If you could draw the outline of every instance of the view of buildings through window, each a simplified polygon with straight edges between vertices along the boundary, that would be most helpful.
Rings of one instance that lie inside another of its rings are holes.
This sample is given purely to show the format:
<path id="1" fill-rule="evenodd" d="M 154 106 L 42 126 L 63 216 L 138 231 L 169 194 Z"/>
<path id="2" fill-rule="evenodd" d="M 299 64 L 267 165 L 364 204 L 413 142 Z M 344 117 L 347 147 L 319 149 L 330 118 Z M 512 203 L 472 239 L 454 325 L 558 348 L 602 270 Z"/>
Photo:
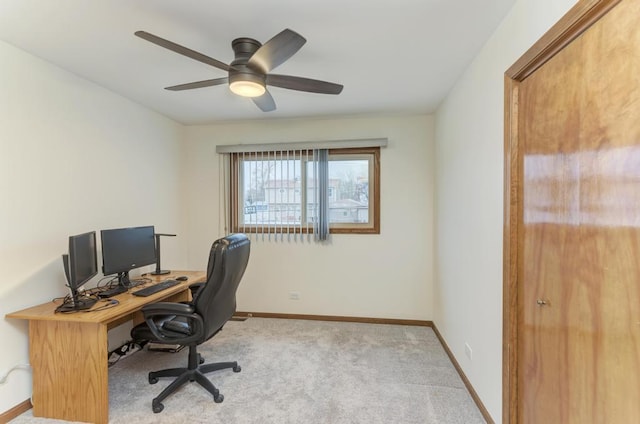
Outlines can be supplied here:
<path id="1" fill-rule="evenodd" d="M 242 225 L 251 226 L 304 226 L 313 222 L 319 195 L 314 172 L 314 162 L 307 157 L 297 158 L 288 157 L 286 152 L 276 158 L 255 156 L 243 159 L 240 164 L 240 192 L 237 197 L 242 203 Z M 354 158 L 344 154 L 329 157 L 328 172 L 328 199 L 330 224 L 351 223 L 368 223 L 370 218 L 369 209 L 371 160 L 367 158 Z"/>

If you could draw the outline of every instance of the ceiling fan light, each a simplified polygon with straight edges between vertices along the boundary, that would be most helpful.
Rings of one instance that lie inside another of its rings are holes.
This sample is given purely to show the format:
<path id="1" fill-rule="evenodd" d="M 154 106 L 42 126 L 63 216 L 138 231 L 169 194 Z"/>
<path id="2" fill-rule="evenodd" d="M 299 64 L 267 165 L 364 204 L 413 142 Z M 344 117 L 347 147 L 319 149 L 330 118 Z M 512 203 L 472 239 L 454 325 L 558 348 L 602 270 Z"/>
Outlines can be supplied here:
<path id="1" fill-rule="evenodd" d="M 229 87 L 232 92 L 238 95 L 245 97 L 258 97 L 263 95 L 266 90 L 264 85 L 257 82 L 246 80 L 238 80 L 230 82 Z"/>

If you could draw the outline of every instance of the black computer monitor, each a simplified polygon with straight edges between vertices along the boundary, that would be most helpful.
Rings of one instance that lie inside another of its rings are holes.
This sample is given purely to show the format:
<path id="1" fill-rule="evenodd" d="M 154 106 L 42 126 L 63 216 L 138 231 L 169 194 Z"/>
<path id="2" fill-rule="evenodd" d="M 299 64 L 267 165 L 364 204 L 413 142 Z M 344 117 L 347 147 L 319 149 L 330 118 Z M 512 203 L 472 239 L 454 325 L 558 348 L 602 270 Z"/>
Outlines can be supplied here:
<path id="1" fill-rule="evenodd" d="M 154 226 L 144 226 L 142 227 L 137 227 L 101 230 L 101 239 L 103 264 L 102 268 L 104 276 L 109 275 L 117 274 L 120 287 L 130 287 L 129 271 L 133 269 L 156 263 L 156 253 L 154 235 Z"/>
<path id="2" fill-rule="evenodd" d="M 71 298 L 60 306 L 59 310 L 64 311 L 69 311 L 86 309 L 91 308 L 96 301 L 95 299 L 80 296 L 78 292 L 79 288 L 97 274 L 98 270 L 97 263 L 96 236 L 96 232 L 94 231 L 69 237 L 68 254 L 63 254 L 62 257 L 67 284 L 71 292 Z"/>

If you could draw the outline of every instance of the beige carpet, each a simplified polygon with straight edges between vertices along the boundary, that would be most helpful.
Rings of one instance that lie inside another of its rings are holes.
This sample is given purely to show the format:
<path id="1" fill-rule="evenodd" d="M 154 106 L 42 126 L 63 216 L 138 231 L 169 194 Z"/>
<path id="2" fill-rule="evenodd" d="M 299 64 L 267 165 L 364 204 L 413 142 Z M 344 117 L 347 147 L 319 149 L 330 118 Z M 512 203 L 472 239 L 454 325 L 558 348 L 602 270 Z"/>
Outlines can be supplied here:
<path id="1" fill-rule="evenodd" d="M 164 411 L 156 415 L 151 411 L 151 401 L 171 380 L 165 379 L 154 385 L 147 384 L 147 372 L 158 369 L 183 366 L 186 362 L 186 349 L 176 354 L 140 351 L 124 358 L 109 369 L 110 399 L 110 422 L 126 424 L 165 423 L 271 423 L 278 424 L 415 423 L 471 424 L 485 422 L 432 330 L 424 327 L 275 319 L 250 318 L 245 321 L 230 321 L 218 335 L 200 347 L 200 351 L 208 362 L 237 360 L 243 369 L 240 373 L 225 370 L 209 374 L 210 378 L 224 396 L 224 402 L 216 404 L 208 393 L 195 383 L 188 384 L 164 401 Z M 59 423 L 64 421 L 34 418 L 29 411 L 10 422 L 14 424 Z"/>

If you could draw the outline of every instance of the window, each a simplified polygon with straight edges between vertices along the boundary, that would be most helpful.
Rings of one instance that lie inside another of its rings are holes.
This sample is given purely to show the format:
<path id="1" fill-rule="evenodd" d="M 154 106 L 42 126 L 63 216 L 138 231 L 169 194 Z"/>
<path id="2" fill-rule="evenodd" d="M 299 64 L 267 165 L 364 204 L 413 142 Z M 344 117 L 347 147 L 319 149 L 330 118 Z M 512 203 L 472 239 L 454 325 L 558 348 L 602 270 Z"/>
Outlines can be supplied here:
<path id="1" fill-rule="evenodd" d="M 379 167 L 380 147 L 360 148 L 329 149 L 326 164 L 326 171 L 322 172 L 322 161 L 317 150 L 296 150 L 231 153 L 230 201 L 231 209 L 231 227 L 233 232 L 291 234 L 313 234 L 324 209 L 331 233 L 379 233 Z"/>

